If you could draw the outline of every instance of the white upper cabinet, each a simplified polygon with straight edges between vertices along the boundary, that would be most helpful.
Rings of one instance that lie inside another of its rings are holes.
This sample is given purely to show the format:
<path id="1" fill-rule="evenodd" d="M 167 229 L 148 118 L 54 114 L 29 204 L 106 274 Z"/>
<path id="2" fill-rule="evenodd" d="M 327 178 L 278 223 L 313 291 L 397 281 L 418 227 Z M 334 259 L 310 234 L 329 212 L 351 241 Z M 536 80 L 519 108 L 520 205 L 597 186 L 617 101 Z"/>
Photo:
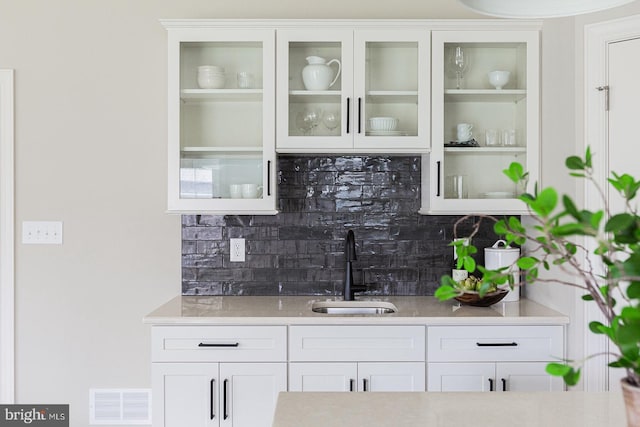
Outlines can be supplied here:
<path id="1" fill-rule="evenodd" d="M 276 153 L 346 153 L 423 154 L 422 214 L 457 214 L 480 213 L 524 214 L 527 210 L 517 196 L 525 190 L 512 184 L 501 172 L 516 160 L 525 166 L 532 185 L 539 178 L 539 48 L 540 26 L 538 22 L 379 20 L 329 21 L 276 20 L 258 21 L 228 20 L 163 20 L 168 32 L 168 211 L 179 213 L 248 214 L 276 214 Z M 505 83 L 488 79 L 493 70 L 500 77 L 509 76 Z"/>
<path id="2" fill-rule="evenodd" d="M 173 212 L 249 213 L 275 214 L 275 116 L 273 107 L 275 103 L 275 29 L 234 29 L 196 26 L 190 27 L 164 21 L 169 33 L 168 44 L 168 115 L 169 148 L 168 155 L 168 211 Z"/>
<path id="3" fill-rule="evenodd" d="M 375 29 L 318 27 L 278 30 L 277 87 L 277 152 L 312 152 L 323 153 L 346 152 L 376 152 L 395 153 L 428 151 L 429 119 L 429 31 L 425 29 L 408 29 L 404 26 L 395 28 L 382 26 Z"/>
<path id="4" fill-rule="evenodd" d="M 525 204 L 516 198 L 525 190 L 513 184 L 502 172 L 513 162 L 520 162 L 529 173 L 530 187 L 539 179 L 539 31 L 532 30 L 514 31 L 495 31 L 433 31 L 432 36 L 432 148 L 430 157 L 424 157 L 423 168 L 422 213 L 466 214 L 471 213 L 492 213 L 519 214 L 526 213 Z M 504 79 L 508 75 L 506 82 L 499 81 L 499 77 Z M 497 80 L 490 80 L 490 74 Z"/>

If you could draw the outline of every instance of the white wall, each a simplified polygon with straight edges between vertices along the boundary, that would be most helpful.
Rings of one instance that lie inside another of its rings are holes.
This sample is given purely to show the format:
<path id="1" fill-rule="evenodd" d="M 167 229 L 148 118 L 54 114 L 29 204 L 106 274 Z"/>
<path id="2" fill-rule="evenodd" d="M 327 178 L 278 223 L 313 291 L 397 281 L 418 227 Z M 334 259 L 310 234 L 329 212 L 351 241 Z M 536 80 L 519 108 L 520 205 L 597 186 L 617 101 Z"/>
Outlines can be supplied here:
<path id="1" fill-rule="evenodd" d="M 86 425 L 89 387 L 149 387 L 149 330 L 140 320 L 145 314 L 180 292 L 180 218 L 165 214 L 166 168 L 166 34 L 157 19 L 167 18 L 478 18 L 452 0 L 397 0 L 393 2 L 326 0 L 318 2 L 248 0 L 243 2 L 203 0 L 0 0 L 0 68 L 16 69 L 16 224 L 26 220 L 64 220 L 64 246 L 38 246 L 16 245 L 16 273 L 17 401 L 21 403 L 70 403 L 72 426 Z M 573 20 L 549 20 L 543 40 L 543 179 L 556 185 L 561 159 L 575 152 L 575 132 L 573 70 Z M 551 292 L 540 296 L 561 307 L 572 306 L 571 297 Z"/>

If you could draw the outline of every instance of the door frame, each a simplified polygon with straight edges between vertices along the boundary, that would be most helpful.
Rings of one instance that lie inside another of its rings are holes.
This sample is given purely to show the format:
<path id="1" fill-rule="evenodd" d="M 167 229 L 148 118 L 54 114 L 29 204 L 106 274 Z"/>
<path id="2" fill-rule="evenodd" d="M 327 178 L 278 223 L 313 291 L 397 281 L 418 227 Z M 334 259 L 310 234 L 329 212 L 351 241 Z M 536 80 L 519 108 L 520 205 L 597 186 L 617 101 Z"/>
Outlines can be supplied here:
<path id="1" fill-rule="evenodd" d="M 593 165 L 595 179 L 608 196 L 609 186 L 606 178 L 610 175 L 608 149 L 608 113 L 605 107 L 605 92 L 595 88 L 609 85 L 608 66 L 608 50 L 610 44 L 640 37 L 640 14 L 629 17 L 585 25 L 584 36 L 584 136 L 583 153 L 589 145 L 594 154 Z M 598 336 L 590 332 L 588 326 L 589 322 L 595 320 L 604 321 L 599 309 L 593 304 L 583 304 L 584 314 L 583 330 L 584 334 L 584 357 L 608 351 L 609 343 L 603 336 Z M 584 373 L 585 391 L 609 391 L 609 368 L 602 362 L 602 358 L 598 357 L 586 363 Z M 601 208 L 600 196 L 596 189 L 586 183 L 583 189 L 586 209 L 595 210 Z M 596 249 L 585 241 L 589 250 Z"/>
<path id="2" fill-rule="evenodd" d="M 0 70 L 0 237 L 0 380 L 0 403 L 7 404 L 14 404 L 15 394 L 15 320 L 14 313 L 15 283 L 14 242 L 15 238 L 14 189 L 14 70 Z"/>

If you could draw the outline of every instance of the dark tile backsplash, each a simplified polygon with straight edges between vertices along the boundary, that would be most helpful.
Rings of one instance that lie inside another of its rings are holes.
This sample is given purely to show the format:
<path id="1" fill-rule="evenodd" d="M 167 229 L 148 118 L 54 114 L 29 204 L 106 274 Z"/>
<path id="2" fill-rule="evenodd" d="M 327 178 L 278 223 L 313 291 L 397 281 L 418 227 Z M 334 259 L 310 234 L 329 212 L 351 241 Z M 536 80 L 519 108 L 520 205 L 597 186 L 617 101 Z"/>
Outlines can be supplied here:
<path id="1" fill-rule="evenodd" d="M 364 156 L 279 156 L 278 214 L 274 216 L 227 216 L 183 215 L 182 220 L 182 293 L 186 295 L 341 295 L 344 276 L 344 238 L 349 228 L 355 232 L 358 258 L 354 263 L 354 281 L 367 283 L 370 295 L 432 295 L 439 284 L 439 278 L 451 270 L 452 248 L 447 245 L 453 237 L 453 225 L 460 218 L 455 216 L 425 216 L 417 214 L 420 204 L 421 160 L 419 156 L 400 156 L 368 155 Z M 246 238 L 246 262 L 230 263 L 229 238 Z M 484 220 L 474 242 L 478 248 L 489 246 L 496 240 L 491 223 Z M 461 230 L 468 232 L 478 217 L 462 223 Z M 477 261 L 482 262 L 483 254 L 480 248 Z"/>

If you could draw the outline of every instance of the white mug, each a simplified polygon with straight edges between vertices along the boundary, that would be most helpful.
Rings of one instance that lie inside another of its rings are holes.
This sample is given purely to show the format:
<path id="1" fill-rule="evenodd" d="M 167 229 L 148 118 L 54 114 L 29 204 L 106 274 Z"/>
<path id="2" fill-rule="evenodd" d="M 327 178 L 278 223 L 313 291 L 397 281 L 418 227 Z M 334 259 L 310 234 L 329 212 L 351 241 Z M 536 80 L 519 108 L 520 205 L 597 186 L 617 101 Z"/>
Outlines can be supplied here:
<path id="1" fill-rule="evenodd" d="M 243 198 L 258 198 L 261 187 L 256 184 L 249 183 L 251 184 L 242 184 L 242 188 L 241 192 Z"/>
<path id="2" fill-rule="evenodd" d="M 231 184 L 229 187 L 230 198 L 235 199 L 242 198 L 242 185 L 240 184 Z"/>
<path id="3" fill-rule="evenodd" d="M 472 133 L 473 125 L 468 123 L 460 123 L 456 125 L 457 137 L 457 141 L 460 142 L 464 142 L 468 141 L 472 139 Z"/>

